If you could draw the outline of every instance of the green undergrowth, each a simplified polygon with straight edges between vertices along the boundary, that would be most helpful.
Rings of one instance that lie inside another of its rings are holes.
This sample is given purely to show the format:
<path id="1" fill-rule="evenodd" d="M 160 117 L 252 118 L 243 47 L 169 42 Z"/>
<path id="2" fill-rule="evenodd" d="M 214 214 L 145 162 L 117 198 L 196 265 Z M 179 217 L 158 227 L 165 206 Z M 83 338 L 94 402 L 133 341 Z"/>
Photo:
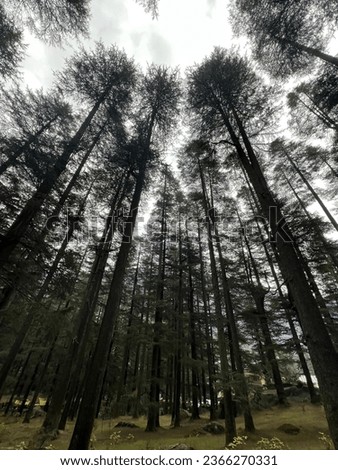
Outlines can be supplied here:
<path id="1" fill-rule="evenodd" d="M 237 426 L 239 439 L 234 448 L 239 449 L 297 449 L 301 450 L 320 449 L 329 449 L 331 445 L 323 409 L 321 405 L 301 404 L 296 403 L 286 407 L 272 407 L 271 409 L 254 412 L 254 417 L 256 433 L 245 433 L 242 417 L 237 418 Z M 171 428 L 170 416 L 162 416 L 160 421 L 161 427 L 158 431 L 153 433 L 145 432 L 146 418 L 142 417 L 136 420 L 129 417 L 122 417 L 110 420 L 97 420 L 93 431 L 91 445 L 93 449 L 102 450 L 110 449 L 119 450 L 128 450 L 165 449 L 177 443 L 183 443 L 198 450 L 211 450 L 224 449 L 225 445 L 224 435 L 212 435 L 199 432 L 203 426 L 209 422 L 207 415 L 203 415 L 199 421 L 184 420 L 180 428 Z M 30 439 L 41 426 L 42 418 L 33 419 L 29 424 L 22 424 L 22 418 L 14 417 L 0 417 L 0 449 L 25 449 Z M 71 422 L 65 431 L 60 433 L 56 439 L 50 442 L 47 448 L 52 449 L 67 449 L 73 426 Z M 277 428 L 285 423 L 294 425 L 301 429 L 297 435 L 287 434 Z M 121 420 L 130 422 L 138 426 L 138 428 L 115 428 L 116 423 Z M 222 420 L 218 420 L 219 424 L 223 424 Z"/>

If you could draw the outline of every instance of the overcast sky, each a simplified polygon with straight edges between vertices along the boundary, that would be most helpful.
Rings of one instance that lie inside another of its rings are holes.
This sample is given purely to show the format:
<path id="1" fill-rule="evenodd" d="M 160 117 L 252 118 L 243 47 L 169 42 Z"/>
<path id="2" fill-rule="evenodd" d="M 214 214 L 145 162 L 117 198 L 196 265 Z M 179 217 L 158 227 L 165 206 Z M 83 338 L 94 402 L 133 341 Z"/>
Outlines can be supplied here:
<path id="1" fill-rule="evenodd" d="M 145 67 L 147 63 L 165 64 L 180 67 L 182 71 L 189 65 L 199 61 L 211 52 L 214 46 L 230 47 L 232 34 L 227 19 L 227 0 L 159 0 L 159 18 L 154 20 L 133 0 L 92 0 L 92 16 L 90 26 L 90 38 L 81 40 L 79 44 L 75 42 L 63 49 L 50 47 L 26 33 L 27 52 L 28 56 L 23 65 L 24 78 L 26 83 L 32 87 L 48 87 L 53 81 L 53 70 L 58 70 L 63 67 L 64 59 L 69 56 L 82 44 L 89 47 L 97 40 L 101 40 L 107 45 L 115 43 L 122 48 L 140 64 Z"/>
<path id="2" fill-rule="evenodd" d="M 174 66 L 179 66 L 183 74 L 186 67 L 200 61 L 211 52 L 214 46 L 229 47 L 232 43 L 232 33 L 228 23 L 227 0 L 159 0 L 159 17 L 155 20 L 139 5 L 133 0 L 91 0 L 92 17 L 90 24 L 90 37 L 86 39 L 81 38 L 78 42 L 72 41 L 70 45 L 65 45 L 63 49 L 48 46 L 31 35 L 26 33 L 25 41 L 28 46 L 27 51 L 27 57 L 23 65 L 24 82 L 32 88 L 49 87 L 53 81 L 53 71 L 63 69 L 65 58 L 69 57 L 82 45 L 89 48 L 93 46 L 96 41 L 101 40 L 107 45 L 114 43 L 125 50 L 129 56 L 133 56 L 138 64 L 144 67 L 149 63 L 164 64 Z M 180 144 L 180 139 L 176 139 L 174 144 L 164 153 L 167 161 L 174 164 L 174 155 Z M 149 216 L 149 209 L 144 208 L 146 221 Z M 144 226 L 139 219 L 140 226 L 137 231 L 144 231 Z M 148 206 L 152 205 L 151 199 Z"/>
<path id="3" fill-rule="evenodd" d="M 211 52 L 214 46 L 230 47 L 234 43 L 240 44 L 243 49 L 244 39 L 234 41 L 228 19 L 228 0 L 159 0 L 159 19 L 153 20 L 135 0 L 91 0 L 92 17 L 90 24 L 90 37 L 70 44 L 62 49 L 48 46 L 26 32 L 25 42 L 28 44 L 27 57 L 23 65 L 24 81 L 31 87 L 49 87 L 53 81 L 53 71 L 59 70 L 63 67 L 64 59 L 72 55 L 80 45 L 90 48 L 96 41 L 101 40 L 107 45 L 114 43 L 125 50 L 129 56 L 133 56 L 138 63 L 144 67 L 149 63 L 163 64 L 180 67 L 183 74 L 186 67 L 200 61 Z M 179 139 L 175 139 L 175 145 L 170 147 L 166 156 L 169 161 L 174 162 L 175 147 L 179 148 Z M 332 41 L 328 51 L 335 54 L 338 46 L 337 39 Z M 287 127 L 284 121 L 282 127 Z"/>

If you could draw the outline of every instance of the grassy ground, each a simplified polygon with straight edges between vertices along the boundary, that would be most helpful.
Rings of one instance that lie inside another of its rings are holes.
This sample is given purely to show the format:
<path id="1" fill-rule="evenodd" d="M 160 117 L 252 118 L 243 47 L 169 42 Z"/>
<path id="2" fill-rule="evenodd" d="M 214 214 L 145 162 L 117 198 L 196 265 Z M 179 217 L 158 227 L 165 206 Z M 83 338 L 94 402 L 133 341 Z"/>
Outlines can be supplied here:
<path id="1" fill-rule="evenodd" d="M 154 433 L 144 432 L 146 421 L 144 417 L 134 421 L 128 417 L 105 421 L 99 420 L 95 423 L 95 427 L 92 437 L 92 448 L 100 450 L 109 449 L 123 450 L 134 449 L 165 449 L 178 442 L 187 444 L 195 449 L 205 450 L 220 449 L 224 448 L 224 435 L 216 436 L 208 434 L 194 435 L 202 426 L 208 422 L 208 416 L 204 414 L 200 420 L 192 422 L 188 420 L 183 421 L 180 428 L 173 429 L 170 425 L 170 416 L 161 416 L 161 429 Z M 320 433 L 328 434 L 327 424 L 322 406 L 308 404 L 294 403 L 287 407 L 277 407 L 253 413 L 257 432 L 247 435 L 246 443 L 239 448 L 244 449 L 254 449 L 261 438 L 278 438 L 291 449 L 325 449 L 327 444 L 320 439 Z M 25 448 L 32 437 L 41 426 L 42 418 L 34 418 L 30 424 L 22 424 L 22 419 L 13 417 L 0 417 L 0 449 L 6 449 Z M 56 439 L 51 442 L 50 449 L 67 449 L 72 430 L 71 424 Z M 285 423 L 296 425 L 300 428 L 299 434 L 295 435 L 286 434 L 276 428 Z M 113 428 L 120 420 L 132 422 L 140 427 L 133 429 L 125 428 Z M 238 433 L 245 436 L 243 420 L 240 416 L 237 420 Z"/>

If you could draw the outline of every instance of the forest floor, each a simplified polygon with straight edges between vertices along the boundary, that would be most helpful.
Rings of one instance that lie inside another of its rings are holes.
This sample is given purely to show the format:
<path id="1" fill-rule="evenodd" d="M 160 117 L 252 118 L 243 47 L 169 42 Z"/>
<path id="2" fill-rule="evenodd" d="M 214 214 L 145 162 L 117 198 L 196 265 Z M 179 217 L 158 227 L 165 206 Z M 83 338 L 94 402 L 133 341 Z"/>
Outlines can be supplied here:
<path id="1" fill-rule="evenodd" d="M 92 448 L 97 450 L 162 449 L 167 449 L 172 445 L 183 443 L 195 449 L 203 450 L 224 449 L 224 434 L 215 435 L 200 433 L 201 428 L 209 422 L 208 415 L 204 415 L 197 421 L 183 420 L 180 428 L 171 427 L 170 416 L 166 415 L 160 418 L 161 429 L 154 433 L 145 432 L 146 420 L 144 416 L 136 420 L 129 417 L 121 417 L 117 419 L 96 421 L 92 437 Z M 326 438 L 328 430 L 323 408 L 321 405 L 292 403 L 287 407 L 274 406 L 269 409 L 254 412 L 254 419 L 256 427 L 256 433 L 244 433 L 244 425 L 242 416 L 237 418 L 238 435 L 247 436 L 244 443 L 237 448 L 251 450 L 257 448 L 257 442 L 264 438 L 268 439 L 277 438 L 285 444 L 286 448 L 297 450 L 328 449 Z M 33 418 L 29 424 L 22 424 L 22 418 L 16 417 L 0 417 L 0 449 L 27 449 L 28 442 L 41 426 L 43 418 Z M 53 440 L 48 448 L 58 450 L 67 449 L 73 426 L 69 424 L 66 431 L 61 432 L 57 438 Z M 301 429 L 298 434 L 288 434 L 278 429 L 282 424 L 292 424 Z M 136 428 L 114 428 L 119 421 L 129 422 L 139 427 Z M 218 420 L 218 424 L 224 424 L 223 420 Z"/>

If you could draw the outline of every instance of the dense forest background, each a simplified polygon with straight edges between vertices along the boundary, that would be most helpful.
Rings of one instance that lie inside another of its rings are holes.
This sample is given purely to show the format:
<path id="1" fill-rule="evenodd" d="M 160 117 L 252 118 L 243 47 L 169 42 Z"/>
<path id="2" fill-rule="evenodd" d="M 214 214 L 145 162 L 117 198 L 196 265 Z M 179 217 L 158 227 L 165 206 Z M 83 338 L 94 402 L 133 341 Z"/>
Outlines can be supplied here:
<path id="1" fill-rule="evenodd" d="M 338 2 L 322 0 L 231 0 L 229 6 L 232 30 L 246 42 L 245 50 L 216 47 L 204 60 L 184 70 L 151 63 L 145 71 L 119 47 L 98 42 L 92 49 L 80 48 L 55 75 L 54 85 L 40 90 L 26 88 L 20 76 L 20 66 L 25 55 L 24 28 L 50 44 L 61 45 L 71 38 L 82 38 L 87 32 L 90 19 L 89 0 L 13 0 L 0 3 L 0 193 L 1 215 L 0 252 L 0 391 L 3 414 L 21 416 L 27 425 L 40 404 L 44 410 L 42 426 L 31 439 L 29 448 L 42 448 L 70 422 L 74 425 L 68 449 L 89 449 L 95 420 L 123 416 L 146 416 L 146 432 L 154 432 L 159 428 L 161 415 L 170 415 L 173 428 L 180 428 L 184 409 L 197 421 L 206 412 L 212 422 L 220 418 L 225 421 L 225 445 L 231 444 L 238 434 L 236 416 L 243 416 L 246 434 L 256 431 L 252 408 L 264 405 L 264 390 L 271 390 L 272 404 L 288 406 L 290 391 L 300 389 L 309 402 L 323 406 L 333 447 L 338 449 L 338 281 L 337 208 L 338 58 L 326 51 L 338 25 Z M 160 12 L 157 0 L 140 2 L 155 19 Z M 148 223 L 140 225 L 140 214 Z"/>

